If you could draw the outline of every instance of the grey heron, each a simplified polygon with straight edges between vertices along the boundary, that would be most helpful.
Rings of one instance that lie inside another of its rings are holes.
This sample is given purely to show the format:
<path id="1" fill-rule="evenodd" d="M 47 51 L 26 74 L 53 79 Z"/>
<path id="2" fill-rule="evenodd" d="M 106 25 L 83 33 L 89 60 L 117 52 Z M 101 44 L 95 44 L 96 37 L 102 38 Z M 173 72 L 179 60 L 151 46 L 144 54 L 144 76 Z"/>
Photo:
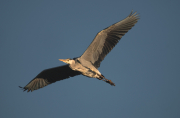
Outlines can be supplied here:
<path id="1" fill-rule="evenodd" d="M 107 79 L 99 72 L 98 68 L 100 67 L 100 63 L 102 62 L 105 57 L 113 48 L 128 31 L 136 24 L 139 19 L 139 15 L 135 12 L 134 14 L 133 10 L 125 19 L 114 24 L 108 27 L 101 31 L 97 34 L 92 42 L 87 49 L 80 57 L 72 59 L 58 59 L 61 61 L 65 63 L 67 63 L 67 65 L 57 67 L 44 70 L 40 73 L 31 81 L 24 87 L 18 87 L 23 88 L 24 91 L 29 91 L 27 92 L 39 89 L 57 81 L 58 81 L 71 77 L 82 74 L 83 75 L 92 78 L 96 78 L 110 84 L 110 85 L 115 86 L 115 85 L 112 81 Z"/>

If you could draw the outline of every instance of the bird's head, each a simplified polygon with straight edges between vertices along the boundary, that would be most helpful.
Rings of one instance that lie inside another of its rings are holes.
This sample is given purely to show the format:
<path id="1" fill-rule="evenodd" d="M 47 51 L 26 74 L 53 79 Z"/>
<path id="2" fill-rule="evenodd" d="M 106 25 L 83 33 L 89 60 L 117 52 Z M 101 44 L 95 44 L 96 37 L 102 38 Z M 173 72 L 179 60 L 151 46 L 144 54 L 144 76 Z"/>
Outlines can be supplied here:
<path id="1" fill-rule="evenodd" d="M 68 64 L 72 64 L 72 62 L 75 61 L 69 58 L 67 59 L 58 59 L 61 61 Z"/>

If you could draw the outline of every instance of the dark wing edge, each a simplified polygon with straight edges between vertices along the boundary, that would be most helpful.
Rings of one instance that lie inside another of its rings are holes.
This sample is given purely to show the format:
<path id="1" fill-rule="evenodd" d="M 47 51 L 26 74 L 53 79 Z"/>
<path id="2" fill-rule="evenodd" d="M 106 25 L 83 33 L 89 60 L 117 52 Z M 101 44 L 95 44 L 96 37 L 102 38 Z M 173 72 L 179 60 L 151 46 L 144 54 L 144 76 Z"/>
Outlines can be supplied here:
<path id="1" fill-rule="evenodd" d="M 48 69 L 44 70 L 40 73 L 31 81 L 24 87 L 18 86 L 21 88 L 25 91 L 27 90 L 27 92 L 31 91 L 31 92 L 38 89 L 42 88 L 48 85 L 57 81 L 58 81 L 69 78 L 70 77 L 77 76 L 75 75 L 80 75 L 81 73 L 77 71 L 73 71 L 69 66 L 70 65 L 63 65 L 65 66 L 61 66 Z"/>
<path id="2" fill-rule="evenodd" d="M 135 12 L 134 14 L 132 10 L 131 13 L 125 19 L 118 22 L 114 24 L 109 27 L 106 28 L 98 33 L 92 42 L 87 49 L 83 54 L 81 57 L 82 58 L 86 60 L 91 62 L 96 68 L 99 68 L 101 62 L 105 57 L 115 46 L 125 34 L 126 33 L 136 24 L 139 19 L 139 15 Z"/>

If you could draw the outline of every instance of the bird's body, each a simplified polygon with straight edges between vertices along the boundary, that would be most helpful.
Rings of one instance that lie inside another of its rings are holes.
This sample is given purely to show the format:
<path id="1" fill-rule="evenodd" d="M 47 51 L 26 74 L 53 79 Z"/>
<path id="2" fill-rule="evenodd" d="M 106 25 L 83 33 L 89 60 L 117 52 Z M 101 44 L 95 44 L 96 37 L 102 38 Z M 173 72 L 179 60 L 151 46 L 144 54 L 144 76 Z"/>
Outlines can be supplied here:
<path id="1" fill-rule="evenodd" d="M 100 64 L 105 57 L 113 48 L 119 41 L 125 33 L 127 33 L 137 22 L 139 18 L 139 17 L 136 13 L 132 14 L 132 11 L 131 13 L 128 17 L 121 21 L 116 23 L 105 29 L 99 32 L 94 39 L 82 56 L 79 57 L 74 59 L 58 59 L 61 61 L 68 64 L 63 66 L 47 69 L 38 74 L 33 80 L 28 83 L 25 87 L 20 87 L 26 90 L 31 91 L 36 90 L 54 82 L 61 80 L 78 75 L 82 74 L 83 75 L 92 78 L 96 78 L 100 80 L 102 80 L 111 85 L 115 86 L 115 85 L 112 81 L 107 79 L 100 73 L 98 69 L 100 66 Z"/>
<path id="2" fill-rule="evenodd" d="M 77 58 L 74 62 L 76 63 L 72 65 L 70 65 L 70 67 L 71 69 L 77 71 L 81 72 L 82 74 L 88 77 L 95 78 L 100 78 L 101 72 L 100 74 L 99 70 L 94 67 L 91 63 L 84 61 L 82 61 L 86 63 L 81 63 L 80 58 Z"/>
<path id="3" fill-rule="evenodd" d="M 109 80 L 104 77 L 99 71 L 96 67 L 89 62 L 85 60 L 83 60 L 80 56 L 79 58 L 73 59 L 59 59 L 59 60 L 64 62 L 65 63 L 69 64 L 69 66 L 72 70 L 80 72 L 82 75 L 92 78 L 96 78 L 100 80 L 106 81 L 107 83 L 111 83 L 110 84 L 115 86 L 115 84 Z"/>

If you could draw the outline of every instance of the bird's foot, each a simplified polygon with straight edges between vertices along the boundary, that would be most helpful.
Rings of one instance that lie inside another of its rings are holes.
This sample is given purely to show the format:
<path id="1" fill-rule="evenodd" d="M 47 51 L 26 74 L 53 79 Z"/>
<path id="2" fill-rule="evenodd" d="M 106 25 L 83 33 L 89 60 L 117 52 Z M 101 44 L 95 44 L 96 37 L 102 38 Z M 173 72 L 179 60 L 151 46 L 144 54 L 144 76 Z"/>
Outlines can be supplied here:
<path id="1" fill-rule="evenodd" d="M 101 80 L 106 81 L 104 82 L 111 84 L 109 85 L 115 86 L 115 85 L 112 81 L 107 79 L 101 74 L 99 78 L 97 79 Z"/>
<path id="2" fill-rule="evenodd" d="M 115 86 L 115 84 L 110 80 L 106 80 L 106 82 L 113 86 Z"/>

